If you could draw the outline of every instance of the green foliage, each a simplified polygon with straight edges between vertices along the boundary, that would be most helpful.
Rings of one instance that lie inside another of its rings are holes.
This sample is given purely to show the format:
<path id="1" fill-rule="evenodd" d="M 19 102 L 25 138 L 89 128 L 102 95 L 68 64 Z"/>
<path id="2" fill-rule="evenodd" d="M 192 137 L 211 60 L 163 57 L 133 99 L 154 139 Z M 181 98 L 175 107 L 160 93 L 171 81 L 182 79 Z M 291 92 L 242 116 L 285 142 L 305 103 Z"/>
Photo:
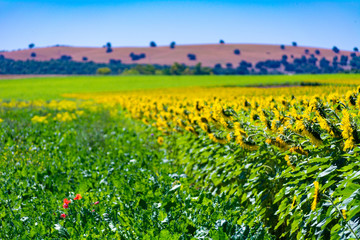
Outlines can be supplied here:
<path id="1" fill-rule="evenodd" d="M 0 169 L 0 239 L 49 239 L 53 238 L 72 239 L 255 239 L 272 239 L 265 228 L 260 224 L 249 226 L 238 223 L 244 210 L 236 198 L 228 198 L 225 194 L 216 195 L 192 185 L 181 166 L 174 164 L 172 150 L 175 139 L 170 139 L 160 148 L 156 140 L 157 133 L 151 128 L 123 117 L 123 113 L 119 110 L 116 117 L 111 117 L 107 109 L 98 106 L 98 111 L 83 109 L 84 114 L 69 122 L 60 122 L 49 117 L 48 123 L 34 123 L 30 120 L 35 116 L 54 116 L 64 110 L 57 110 L 41 108 L 0 108 L 0 117 L 3 121 L 0 128 L 0 150 L 1 154 Z M 62 208 L 64 198 L 72 200 L 67 209 Z M 82 199 L 74 200 L 75 194 L 81 194 Z M 67 214 L 64 219 L 60 214 Z"/>
<path id="2" fill-rule="evenodd" d="M 97 74 L 102 75 L 109 75 L 111 73 L 111 69 L 107 67 L 101 67 L 103 68 L 98 68 L 96 71 Z"/>
<path id="3" fill-rule="evenodd" d="M 179 87 L 208 86 L 228 86 L 237 87 L 255 85 L 298 84 L 305 81 L 315 83 L 324 83 L 334 80 L 339 80 L 345 84 L 351 81 L 360 81 L 360 74 L 327 74 L 322 75 L 297 75 L 287 76 L 283 75 L 273 76 L 178 76 L 102 76 L 50 77 L 36 78 L 13 80 L 0 80 L 0 99 L 21 99 L 25 100 L 34 99 L 42 99 L 49 100 L 63 98 L 62 94 L 69 93 L 84 93 L 114 91 L 122 91 L 146 89 L 168 88 Z"/>

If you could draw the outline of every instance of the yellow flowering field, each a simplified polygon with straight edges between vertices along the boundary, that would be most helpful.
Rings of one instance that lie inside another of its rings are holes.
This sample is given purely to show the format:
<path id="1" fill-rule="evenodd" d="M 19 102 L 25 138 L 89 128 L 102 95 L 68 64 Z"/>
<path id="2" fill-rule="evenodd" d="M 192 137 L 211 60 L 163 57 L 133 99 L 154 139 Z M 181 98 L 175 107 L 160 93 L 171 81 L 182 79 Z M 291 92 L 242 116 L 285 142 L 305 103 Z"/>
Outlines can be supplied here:
<path id="1" fill-rule="evenodd" d="M 278 237 L 307 239 L 319 237 L 325 239 L 343 237 L 356 238 L 359 227 L 360 207 L 359 178 L 359 148 L 360 138 L 358 130 L 360 102 L 360 89 L 352 83 L 339 85 L 334 81 L 325 86 L 256 88 L 242 88 L 230 87 L 169 89 L 120 93 L 90 94 L 78 94 L 66 96 L 84 99 L 93 99 L 98 103 L 111 107 L 118 105 L 125 110 L 130 118 L 140 120 L 145 124 L 157 129 L 170 144 L 174 144 L 172 136 L 178 138 L 175 144 L 180 145 L 183 149 L 176 158 L 178 164 L 185 166 L 186 173 L 192 177 L 196 186 L 209 189 L 216 194 L 224 194 L 230 197 L 237 197 L 250 214 L 254 210 L 258 211 L 259 215 L 250 217 L 245 212 L 239 222 L 253 223 L 260 220 L 271 228 L 271 233 Z"/>

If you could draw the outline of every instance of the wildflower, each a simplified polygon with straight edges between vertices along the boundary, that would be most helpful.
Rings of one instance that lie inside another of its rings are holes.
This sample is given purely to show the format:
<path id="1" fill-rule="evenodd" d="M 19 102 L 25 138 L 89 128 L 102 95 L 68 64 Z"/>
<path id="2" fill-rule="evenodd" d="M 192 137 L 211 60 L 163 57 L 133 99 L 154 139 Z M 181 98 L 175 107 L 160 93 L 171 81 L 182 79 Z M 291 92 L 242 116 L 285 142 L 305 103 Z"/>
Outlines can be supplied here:
<path id="1" fill-rule="evenodd" d="M 69 204 L 71 203 L 71 200 L 69 200 L 65 198 L 63 201 L 63 208 L 67 209 Z"/>
<path id="2" fill-rule="evenodd" d="M 75 198 L 74 199 L 74 200 L 78 200 L 82 199 L 82 196 L 79 194 L 77 194 Z"/>
<path id="3" fill-rule="evenodd" d="M 4 122 L 2 121 L 4 120 L 0 118 L 0 123 Z"/>
<path id="4" fill-rule="evenodd" d="M 316 207 L 318 200 L 319 187 L 319 183 L 320 182 L 316 181 L 313 183 L 315 187 L 314 195 L 314 199 L 311 206 L 311 210 L 313 211 L 317 208 Z"/>
<path id="5" fill-rule="evenodd" d="M 347 218 L 346 214 L 346 210 L 344 209 L 341 210 L 343 218 L 346 220 Z"/>
<path id="6" fill-rule="evenodd" d="M 94 206 L 95 205 L 99 204 L 99 201 L 95 201 L 97 202 L 94 202 Z"/>
<path id="7" fill-rule="evenodd" d="M 60 217 L 64 219 L 65 219 L 67 215 L 65 214 L 61 214 Z"/>
<path id="8" fill-rule="evenodd" d="M 162 145 L 164 141 L 163 137 L 158 137 L 157 141 L 159 145 Z"/>
<path id="9" fill-rule="evenodd" d="M 295 205 L 297 197 L 295 196 L 294 195 L 293 201 L 291 207 L 291 209 L 293 209 Z"/>

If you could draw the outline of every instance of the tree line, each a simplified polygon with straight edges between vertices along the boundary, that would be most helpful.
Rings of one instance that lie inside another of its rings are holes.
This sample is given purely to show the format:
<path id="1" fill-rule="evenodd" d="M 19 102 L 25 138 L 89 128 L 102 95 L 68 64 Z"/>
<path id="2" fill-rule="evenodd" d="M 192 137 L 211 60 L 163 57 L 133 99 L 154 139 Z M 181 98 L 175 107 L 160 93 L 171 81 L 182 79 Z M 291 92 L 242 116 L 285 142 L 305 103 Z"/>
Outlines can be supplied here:
<path id="1" fill-rule="evenodd" d="M 121 60 L 112 59 L 107 63 L 97 63 L 85 60 L 82 62 L 73 61 L 71 57 L 65 55 L 58 59 L 46 61 L 27 60 L 25 61 L 8 59 L 0 54 L 0 74 L 50 74 L 83 75 L 104 74 L 143 75 L 208 75 L 212 74 L 219 75 L 237 75 L 260 74 L 309 73 L 317 74 L 318 73 L 360 72 L 360 57 L 355 52 L 349 57 L 345 55 L 335 56 L 331 61 L 324 58 L 318 58 L 312 54 L 309 56 L 304 55 L 298 59 L 291 56 L 283 55 L 281 60 L 272 60 L 260 61 L 255 64 L 242 60 L 236 67 L 231 62 L 224 65 L 217 64 L 213 67 L 204 67 L 200 62 L 193 66 L 188 66 L 184 64 L 176 63 L 169 65 L 124 64 Z"/>

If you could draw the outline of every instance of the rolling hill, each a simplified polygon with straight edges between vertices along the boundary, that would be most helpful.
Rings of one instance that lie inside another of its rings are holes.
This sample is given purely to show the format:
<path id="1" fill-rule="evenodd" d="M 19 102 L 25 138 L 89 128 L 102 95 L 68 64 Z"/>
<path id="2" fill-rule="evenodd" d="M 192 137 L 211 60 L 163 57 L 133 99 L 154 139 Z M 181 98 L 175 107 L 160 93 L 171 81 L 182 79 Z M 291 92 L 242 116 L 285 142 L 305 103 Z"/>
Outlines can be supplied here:
<path id="1" fill-rule="evenodd" d="M 194 65 L 199 62 L 206 66 L 212 67 L 219 62 L 223 66 L 227 63 L 231 63 L 236 66 L 243 60 L 253 63 L 270 59 L 279 61 L 284 54 L 288 56 L 288 61 L 291 61 L 291 56 L 297 58 L 303 55 L 309 56 L 313 53 L 319 60 L 323 57 L 331 61 L 334 56 L 338 56 L 345 55 L 349 56 L 352 51 L 341 51 L 337 54 L 330 49 L 296 46 L 298 47 L 286 46 L 283 51 L 279 45 L 245 44 L 204 44 L 202 45 L 179 45 L 172 49 L 167 46 L 153 47 L 113 47 L 111 53 L 106 53 L 106 48 L 58 46 L 19 50 L 0 53 L 7 58 L 18 60 L 34 59 L 40 61 L 44 61 L 52 59 L 57 59 L 64 55 L 71 56 L 74 61 L 83 61 L 83 57 L 87 57 L 88 61 L 93 61 L 99 63 L 107 63 L 111 59 L 121 60 L 124 63 L 128 64 L 132 63 L 170 65 L 176 62 L 183 63 L 187 65 Z M 130 53 L 138 54 L 142 53 L 146 53 L 146 58 L 134 61 L 129 57 Z M 190 53 L 196 55 L 196 60 L 192 61 L 186 56 Z M 241 53 L 238 55 L 233 54 L 235 49 L 239 49 Z M 36 58 L 31 57 L 32 52 L 36 53 Z M 320 51 L 319 55 L 314 54 L 316 49 Z M 305 49 L 309 49 L 309 53 L 305 54 Z"/>

